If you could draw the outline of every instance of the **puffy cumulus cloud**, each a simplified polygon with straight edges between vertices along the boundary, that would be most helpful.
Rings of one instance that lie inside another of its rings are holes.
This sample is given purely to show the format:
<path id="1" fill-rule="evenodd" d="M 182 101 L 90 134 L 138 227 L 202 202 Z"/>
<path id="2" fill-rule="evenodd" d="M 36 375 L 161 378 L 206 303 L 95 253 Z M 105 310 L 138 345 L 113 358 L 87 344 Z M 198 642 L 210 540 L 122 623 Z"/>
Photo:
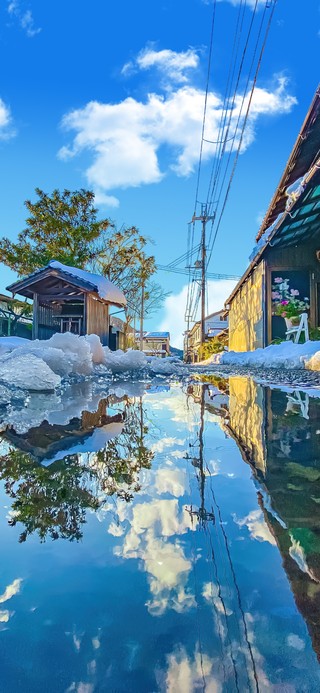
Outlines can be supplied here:
<path id="1" fill-rule="evenodd" d="M 273 545 L 277 545 L 275 539 L 271 533 L 264 519 L 262 510 L 258 509 L 250 512 L 245 518 L 239 519 L 233 518 L 239 527 L 246 526 L 248 528 L 251 538 L 257 540 L 261 542 L 267 542 Z"/>
<path id="2" fill-rule="evenodd" d="M 157 494 L 169 493 L 176 498 L 184 496 L 189 490 L 189 483 L 186 470 L 182 469 L 162 467 L 156 471 L 155 478 L 155 487 Z"/>
<path id="3" fill-rule="evenodd" d="M 7 9 L 9 15 L 13 16 L 17 19 L 19 24 L 29 38 L 32 38 L 41 32 L 41 28 L 36 27 L 32 13 L 30 9 L 25 10 L 21 8 L 21 3 L 17 0 L 10 0 L 8 4 Z"/>
<path id="4" fill-rule="evenodd" d="M 169 49 L 165 49 L 158 51 L 151 46 L 141 50 L 136 59 L 125 64 L 122 70 L 122 75 L 129 75 L 138 70 L 146 70 L 152 68 L 156 68 L 166 77 L 172 82 L 181 83 L 188 83 L 188 71 L 196 69 L 199 65 L 199 57 L 197 51 L 191 48 L 186 51 L 178 52 Z"/>
<path id="5" fill-rule="evenodd" d="M 7 601 L 20 592 L 21 585 L 23 580 L 21 578 L 17 578 L 19 579 L 16 579 L 10 584 L 6 587 L 4 592 L 0 596 L 0 604 L 5 602 Z"/>
<path id="6" fill-rule="evenodd" d="M 185 649 L 181 646 L 167 657 L 166 691 L 169 693 L 191 693 L 204 688 L 203 683 L 205 678 L 205 690 L 209 693 L 220 693 L 222 690 L 222 682 L 216 678 L 216 673 L 219 663 L 212 658 L 197 649 L 192 657 L 188 655 Z"/>
<path id="7" fill-rule="evenodd" d="M 8 139 L 14 136 L 15 132 L 12 127 L 12 119 L 10 109 L 0 97 L 0 139 Z"/>
<path id="8" fill-rule="evenodd" d="M 199 405 L 192 400 L 189 401 L 189 406 L 187 409 L 185 395 L 179 387 L 171 387 L 170 391 L 167 396 L 159 397 L 158 402 L 153 405 L 153 410 L 165 410 L 172 421 L 184 424 L 188 431 L 192 431 L 195 427 L 199 426 L 200 420 L 200 410 Z"/>
<path id="9" fill-rule="evenodd" d="M 194 597 L 187 585 L 188 576 L 192 568 L 192 563 L 185 555 L 184 550 L 178 539 L 172 539 L 172 537 L 186 533 L 189 529 L 194 530 L 196 525 L 192 523 L 189 514 L 185 511 L 179 512 L 178 500 L 165 500 L 161 499 L 150 503 L 140 503 L 133 508 L 130 524 L 131 526 L 124 539 L 123 544 L 115 549 L 115 554 L 126 559 L 137 558 L 142 561 L 144 569 L 148 575 L 151 598 L 146 602 L 149 612 L 155 616 L 162 615 L 169 607 L 180 613 L 196 605 Z"/>
<path id="10" fill-rule="evenodd" d="M 73 142 L 61 148 L 58 157 L 67 160 L 87 150 L 92 157 L 92 162 L 86 170 L 87 183 L 96 191 L 101 201 L 114 206 L 117 199 L 107 193 L 112 190 L 157 183 L 170 171 L 179 176 L 189 176 L 194 170 L 198 161 L 203 116 L 204 92 L 189 84 L 165 93 L 150 93 L 143 102 L 130 97 L 118 103 L 89 102 L 82 108 L 71 111 L 64 116 L 62 122 L 63 128 L 74 133 Z M 287 79 L 278 75 L 273 89 L 256 88 L 251 104 L 250 113 L 242 143 L 242 152 L 254 141 L 257 120 L 263 115 L 272 116 L 290 112 L 297 100 L 288 93 Z M 223 98 L 211 91 L 208 95 L 205 139 L 213 142 L 220 138 L 219 129 L 223 107 Z M 238 122 L 243 123 L 249 96 L 243 101 L 242 94 L 238 94 L 228 115 L 230 119 L 226 151 L 233 146 L 232 136 L 237 141 L 239 136 L 235 134 Z M 215 146 L 205 141 L 203 149 L 203 161 L 208 160 L 215 156 Z M 166 163 L 160 158 L 163 147 L 166 152 Z"/>
<path id="11" fill-rule="evenodd" d="M 183 439 L 179 439 L 174 437 L 164 437 L 153 443 L 151 447 L 151 451 L 157 453 L 162 453 L 166 448 L 175 446 L 176 445 L 184 445 L 185 441 Z"/>
<path id="12" fill-rule="evenodd" d="M 164 308 L 164 316 L 158 330 L 168 330 L 170 333 L 170 341 L 173 346 L 179 348 L 183 348 L 183 333 L 186 328 L 184 318 L 187 301 L 188 291 L 188 287 L 186 284 L 179 293 L 171 295 L 165 299 Z M 236 280 L 208 280 L 208 301 L 209 313 L 216 311 L 222 308 L 226 299 L 227 299 L 236 284 Z"/>

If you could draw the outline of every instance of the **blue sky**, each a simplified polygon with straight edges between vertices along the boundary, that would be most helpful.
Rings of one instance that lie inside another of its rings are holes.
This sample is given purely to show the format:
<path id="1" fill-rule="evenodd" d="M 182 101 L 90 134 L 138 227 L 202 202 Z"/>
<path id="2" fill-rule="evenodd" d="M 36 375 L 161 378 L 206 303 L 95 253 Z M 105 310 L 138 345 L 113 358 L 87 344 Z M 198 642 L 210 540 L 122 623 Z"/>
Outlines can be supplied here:
<path id="1" fill-rule="evenodd" d="M 96 191 L 101 216 L 110 216 L 117 224 L 136 225 L 156 243 L 151 249 L 159 263 L 166 264 L 186 250 L 187 223 L 193 214 L 212 8 L 212 3 L 204 0 L 120 0 L 116 2 L 63 0 L 1 0 L 0 40 L 2 72 L 0 86 L 0 146 L 1 152 L 0 233 L 14 239 L 23 226 L 26 215 L 23 200 L 33 197 L 36 185 L 50 193 L 55 187 L 74 189 L 88 187 Z M 261 215 L 265 212 L 281 174 L 318 83 L 318 65 L 320 17 L 318 0 L 309 0 L 307 13 L 298 0 L 279 0 L 276 9 L 258 80 L 254 114 L 249 125 L 247 147 L 240 157 L 234 182 L 211 262 L 210 271 L 240 275 L 246 268 Z M 208 135 L 214 137 L 219 101 L 225 88 L 232 33 L 239 0 L 219 0 L 217 4 L 210 87 Z M 172 294 L 165 307 L 147 326 L 171 329 L 177 344 L 183 328 L 181 317 L 184 310 L 185 280 L 183 276 L 159 273 L 158 279 Z M 230 289 L 231 284 L 211 282 L 209 308 L 218 308 Z M 208 184 L 212 161 L 208 153 L 200 176 L 204 194 Z M 16 276 L 1 266 L 0 292 Z M 254 0 L 248 0 L 248 17 Z"/>

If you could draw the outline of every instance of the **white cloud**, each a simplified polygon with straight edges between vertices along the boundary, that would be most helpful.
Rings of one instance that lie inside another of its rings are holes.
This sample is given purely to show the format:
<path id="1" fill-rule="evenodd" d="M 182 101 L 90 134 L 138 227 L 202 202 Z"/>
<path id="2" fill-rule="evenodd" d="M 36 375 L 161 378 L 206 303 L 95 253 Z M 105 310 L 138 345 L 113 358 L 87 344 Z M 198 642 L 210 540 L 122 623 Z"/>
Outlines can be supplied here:
<path id="1" fill-rule="evenodd" d="M 4 592 L 0 597 L 0 602 L 1 604 L 7 601 L 20 592 L 21 584 L 22 584 L 22 580 L 23 579 L 20 578 L 16 579 L 10 584 L 6 587 Z"/>
<path id="2" fill-rule="evenodd" d="M 247 526 L 251 538 L 261 542 L 267 542 L 273 545 L 276 545 L 276 542 L 267 525 L 264 519 L 263 513 L 261 509 L 257 509 L 252 511 L 245 517 L 241 519 L 234 518 L 234 520 L 239 527 Z"/>
<path id="3" fill-rule="evenodd" d="M 166 298 L 164 306 L 164 317 L 159 327 L 159 330 L 168 330 L 170 333 L 170 341 L 173 347 L 182 348 L 183 344 L 183 333 L 186 328 L 184 318 L 187 299 L 188 288 L 186 284 L 178 294 L 172 294 Z M 228 297 L 236 284 L 236 280 L 210 280 L 208 283 L 208 301 L 209 313 L 221 309 L 225 301 Z"/>
<path id="4" fill-rule="evenodd" d="M 178 501 L 161 499 L 147 503 L 143 502 L 134 506 L 129 529 L 122 544 L 115 549 L 115 554 L 125 559 L 138 558 L 142 561 L 144 570 L 148 575 L 151 598 L 145 603 L 150 613 L 155 616 L 161 615 L 169 608 L 181 613 L 195 605 L 194 597 L 187 585 L 188 576 L 192 568 L 192 563 L 185 555 L 184 550 L 180 543 L 179 539 L 172 539 L 177 535 L 185 534 L 189 530 L 194 530 L 189 514 L 183 509 L 179 510 Z"/>
<path id="5" fill-rule="evenodd" d="M 11 126 L 12 120 L 10 110 L 8 106 L 4 102 L 0 97 L 0 139 L 8 139 L 14 136 L 15 132 Z"/>
<path id="6" fill-rule="evenodd" d="M 161 453 L 166 449 L 164 448 L 172 447 L 176 445 L 184 445 L 185 441 L 183 439 L 179 439 L 174 437 L 164 437 L 152 444 L 151 448 L 152 452 L 159 453 L 157 454 Z"/>
<path id="7" fill-rule="evenodd" d="M 65 130 L 74 132 L 74 137 L 70 144 L 61 148 L 58 155 L 62 159 L 67 160 L 87 150 L 92 157 L 92 162 L 85 172 L 88 183 L 101 196 L 112 190 L 160 182 L 170 171 L 179 176 L 188 176 L 193 173 L 198 161 L 203 115 L 204 91 L 190 85 L 183 85 L 174 92 L 150 93 L 143 102 L 130 97 L 118 103 L 101 103 L 94 101 L 87 103 L 84 107 L 70 112 L 63 117 L 62 124 Z M 289 113 L 297 100 L 288 93 L 287 79 L 277 76 L 273 90 L 255 88 L 242 146 L 242 153 L 254 141 L 256 124 L 260 116 Z M 205 140 L 216 141 L 219 137 L 219 127 L 224 100 L 217 94 L 211 91 L 208 96 Z M 226 152 L 233 145 L 230 139 L 234 134 L 240 112 L 240 124 L 242 123 L 248 102 L 247 97 L 241 111 L 242 95 L 238 93 L 232 110 Z M 215 153 L 214 145 L 205 143 L 203 150 L 203 161 L 209 160 Z M 168 162 L 165 166 L 161 155 L 165 146 Z M 105 202 L 111 204 L 108 195 Z M 116 204 L 114 196 L 111 203 Z"/>
<path id="8" fill-rule="evenodd" d="M 41 32 L 41 28 L 37 28 L 34 23 L 34 19 L 32 13 L 30 9 L 25 10 L 21 9 L 21 3 L 17 0 L 11 0 L 8 4 L 7 10 L 9 14 L 15 17 L 18 21 L 21 27 L 29 38 L 32 38 Z"/>
<path id="9" fill-rule="evenodd" d="M 199 62 L 199 57 L 196 50 L 190 48 L 186 51 L 182 52 L 178 52 L 168 49 L 157 51 L 151 47 L 147 47 L 140 52 L 135 60 L 126 63 L 122 69 L 122 74 L 129 75 L 138 70 L 146 70 L 154 67 L 159 70 L 162 74 L 172 82 L 181 83 L 188 83 L 188 77 L 186 71 L 198 68 Z"/>
<path id="10" fill-rule="evenodd" d="M 186 471 L 182 469 L 169 469 L 166 467 L 162 467 L 156 471 L 155 478 L 155 486 L 157 494 L 162 495 L 160 494 L 168 493 L 177 498 L 184 496 L 189 491 L 189 482 Z"/>

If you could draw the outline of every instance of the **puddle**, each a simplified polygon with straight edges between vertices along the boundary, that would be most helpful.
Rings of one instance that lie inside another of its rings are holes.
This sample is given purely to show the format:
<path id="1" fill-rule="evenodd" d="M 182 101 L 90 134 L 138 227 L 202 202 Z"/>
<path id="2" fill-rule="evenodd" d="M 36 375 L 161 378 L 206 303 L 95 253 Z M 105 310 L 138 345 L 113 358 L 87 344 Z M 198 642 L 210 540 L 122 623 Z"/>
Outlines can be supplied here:
<path id="1" fill-rule="evenodd" d="M 320 689 L 320 459 L 320 399 L 298 390 L 283 391 L 259 385 L 249 378 L 202 376 L 197 383 L 183 385 L 118 382 L 107 390 L 91 382 L 77 383 L 60 395 L 31 395 L 27 404 L 14 403 L 2 414 L 0 458 L 1 543 L 3 560 L 0 572 L 0 652 L 2 688 L 6 693 L 26 692 L 165 691 L 186 693 L 193 691 L 314 691 Z"/>

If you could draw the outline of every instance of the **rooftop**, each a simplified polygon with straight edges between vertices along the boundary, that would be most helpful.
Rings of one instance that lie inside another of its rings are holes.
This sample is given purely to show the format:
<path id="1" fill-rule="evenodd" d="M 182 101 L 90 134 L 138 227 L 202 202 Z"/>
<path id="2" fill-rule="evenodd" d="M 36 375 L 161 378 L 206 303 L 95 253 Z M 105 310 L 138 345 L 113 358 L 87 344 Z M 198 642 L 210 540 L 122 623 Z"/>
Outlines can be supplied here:
<path id="1" fill-rule="evenodd" d="M 101 300 L 117 305 L 122 306 L 126 306 L 126 298 L 121 290 L 107 278 L 81 269 L 65 265 L 53 259 L 44 267 L 37 270 L 28 276 L 12 284 L 6 288 L 14 294 L 17 293 L 32 298 L 34 293 L 37 293 L 36 284 L 41 280 L 52 275 L 60 277 L 64 279 L 71 284 L 84 289 L 88 291 L 97 293 Z"/>

